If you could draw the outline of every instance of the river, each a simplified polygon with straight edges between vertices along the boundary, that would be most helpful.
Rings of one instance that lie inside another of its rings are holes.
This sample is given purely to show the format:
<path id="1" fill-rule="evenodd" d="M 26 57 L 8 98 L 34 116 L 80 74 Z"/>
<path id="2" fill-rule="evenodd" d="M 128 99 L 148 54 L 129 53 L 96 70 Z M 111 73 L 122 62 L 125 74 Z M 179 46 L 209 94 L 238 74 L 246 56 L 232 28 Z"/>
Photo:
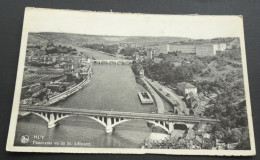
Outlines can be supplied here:
<path id="1" fill-rule="evenodd" d="M 61 120 L 59 125 L 52 129 L 48 129 L 44 120 L 34 115 L 30 115 L 28 116 L 19 118 L 17 125 L 17 128 L 15 140 L 15 145 L 24 145 L 20 143 L 20 137 L 23 135 L 27 135 L 32 138 L 35 135 L 40 135 L 44 136 L 44 141 L 48 141 L 52 142 L 55 141 L 60 142 L 64 141 L 86 143 L 87 147 L 112 148 L 139 148 L 145 139 L 149 137 L 151 131 L 147 126 L 147 122 L 140 120 L 135 120 L 126 122 L 116 126 L 115 129 L 111 135 L 107 135 L 103 126 L 95 121 L 85 117 L 72 117 Z M 81 108 L 95 110 L 109 110 L 131 112 L 143 112 L 148 113 L 155 112 L 156 108 L 155 105 L 141 105 L 137 93 L 140 91 L 146 91 L 140 84 L 136 83 L 135 76 L 132 71 L 130 65 L 120 65 L 94 64 L 93 69 L 94 73 L 91 79 L 91 82 L 87 84 L 84 88 L 65 100 L 57 103 L 57 106 L 71 108 Z M 85 49 L 77 48 L 77 50 L 82 52 L 90 57 L 94 57 L 97 59 L 115 59 L 115 58 L 98 52 Z M 28 145 L 35 145 L 31 140 Z M 86 145 L 81 146 L 86 148 Z"/>

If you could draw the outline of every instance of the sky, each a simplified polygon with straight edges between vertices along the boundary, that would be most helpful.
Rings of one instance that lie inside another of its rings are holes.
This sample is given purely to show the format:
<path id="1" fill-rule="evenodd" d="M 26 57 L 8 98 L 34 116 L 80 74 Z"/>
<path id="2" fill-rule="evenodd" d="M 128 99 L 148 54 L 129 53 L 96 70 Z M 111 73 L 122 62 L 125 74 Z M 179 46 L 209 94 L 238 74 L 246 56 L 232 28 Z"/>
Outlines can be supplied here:
<path id="1" fill-rule="evenodd" d="M 209 39 L 219 37 L 239 37 L 243 36 L 243 21 L 242 16 L 235 15 L 231 16 L 188 15 L 173 15 L 139 14 L 123 13 L 101 12 L 65 10 L 30 8 L 26 8 L 24 22 L 24 29 L 28 32 L 63 32 L 83 34 L 94 35 L 128 36 L 137 36 L 180 37 L 184 37 L 196 39 Z"/>

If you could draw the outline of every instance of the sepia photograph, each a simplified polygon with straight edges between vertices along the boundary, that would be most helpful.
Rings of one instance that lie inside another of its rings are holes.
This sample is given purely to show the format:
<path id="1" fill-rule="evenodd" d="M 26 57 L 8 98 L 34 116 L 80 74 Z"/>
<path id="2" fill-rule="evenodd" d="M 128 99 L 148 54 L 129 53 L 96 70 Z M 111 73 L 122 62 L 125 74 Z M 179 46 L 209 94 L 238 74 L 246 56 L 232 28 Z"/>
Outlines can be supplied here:
<path id="1" fill-rule="evenodd" d="M 255 155 L 255 149 L 248 81 L 242 16 L 236 15 L 219 16 L 207 15 L 167 15 L 135 14 L 63 10 L 34 8 L 26 8 L 24 22 L 13 106 L 7 144 L 7 151 L 38 152 L 88 153 L 169 154 L 198 155 Z"/>

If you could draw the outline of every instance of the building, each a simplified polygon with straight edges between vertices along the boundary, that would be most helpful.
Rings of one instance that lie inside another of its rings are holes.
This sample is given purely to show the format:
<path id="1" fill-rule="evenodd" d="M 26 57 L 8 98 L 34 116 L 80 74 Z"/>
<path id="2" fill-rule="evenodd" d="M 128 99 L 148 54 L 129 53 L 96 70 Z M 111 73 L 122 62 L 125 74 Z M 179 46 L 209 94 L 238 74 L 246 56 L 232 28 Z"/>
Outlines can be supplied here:
<path id="1" fill-rule="evenodd" d="M 224 51 L 228 48 L 227 47 L 226 43 L 218 43 L 220 44 L 215 44 L 217 47 L 217 51 Z"/>
<path id="2" fill-rule="evenodd" d="M 174 61 L 172 62 L 171 62 L 175 67 L 183 65 L 182 64 L 182 62 Z"/>
<path id="3" fill-rule="evenodd" d="M 167 54 L 169 52 L 179 52 L 183 53 L 196 54 L 196 56 L 215 56 L 217 51 L 225 51 L 227 47 L 225 43 L 212 44 L 208 43 L 210 44 L 200 44 L 202 45 L 194 44 L 172 44 L 160 45 L 158 46 L 160 54 L 161 53 Z"/>
<path id="4" fill-rule="evenodd" d="M 185 95 L 190 93 L 191 91 L 193 94 L 197 94 L 197 87 L 196 87 L 193 85 L 189 83 L 185 82 L 182 82 L 177 84 L 177 89 L 180 94 Z"/>
<path id="5" fill-rule="evenodd" d="M 38 62 L 39 59 L 38 56 L 33 56 L 32 58 L 31 56 L 30 62 L 34 62 L 34 63 Z"/>
<path id="6" fill-rule="evenodd" d="M 164 44 L 166 45 L 159 45 L 158 48 L 158 52 L 160 53 L 167 54 L 170 50 L 170 45 L 168 44 Z"/>
<path id="7" fill-rule="evenodd" d="M 154 58 L 154 63 L 159 63 L 163 61 L 163 58 L 157 57 Z"/>
<path id="8" fill-rule="evenodd" d="M 153 59 L 153 51 L 147 51 L 147 59 Z"/>
<path id="9" fill-rule="evenodd" d="M 182 53 L 196 53 L 196 47 L 195 45 L 183 44 L 172 44 L 169 46 L 169 50 L 172 52 L 175 51 L 180 51 Z"/>
<path id="10" fill-rule="evenodd" d="M 175 67 L 180 66 L 181 66 L 183 62 L 183 58 L 176 56 L 175 56 L 168 54 L 169 55 L 164 55 L 165 62 L 169 62 L 169 63 L 174 65 Z"/>
<path id="11" fill-rule="evenodd" d="M 52 61 L 53 63 L 57 62 L 58 58 L 58 56 L 52 56 Z"/>
<path id="12" fill-rule="evenodd" d="M 60 75 L 66 73 L 66 70 L 62 69 L 38 69 L 37 71 L 36 69 L 36 74 L 45 74 L 56 75 Z"/>
<path id="13" fill-rule="evenodd" d="M 201 56 L 199 57 L 208 56 L 215 56 L 216 54 L 216 53 L 218 46 L 216 45 L 210 44 L 206 44 L 208 45 L 198 45 L 196 48 L 196 56 Z"/>
<path id="14" fill-rule="evenodd" d="M 144 69 L 140 69 L 139 72 L 139 77 L 142 78 L 144 77 Z"/>

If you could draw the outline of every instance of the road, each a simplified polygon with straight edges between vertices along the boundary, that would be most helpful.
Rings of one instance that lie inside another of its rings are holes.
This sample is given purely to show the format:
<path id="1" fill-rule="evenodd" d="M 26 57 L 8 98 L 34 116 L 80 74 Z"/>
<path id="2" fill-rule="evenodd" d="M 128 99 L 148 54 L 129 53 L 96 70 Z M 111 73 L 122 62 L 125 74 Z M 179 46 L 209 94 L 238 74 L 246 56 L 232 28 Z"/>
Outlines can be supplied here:
<path id="1" fill-rule="evenodd" d="M 145 78 L 142 78 L 142 81 L 146 84 L 147 88 L 147 89 L 152 95 L 155 101 L 157 109 L 157 113 L 164 113 L 165 111 L 163 102 L 161 98 L 154 90 L 146 80 Z"/>
<path id="2" fill-rule="evenodd" d="M 152 79 L 146 78 L 145 78 L 147 81 L 163 95 L 173 104 L 174 104 L 176 100 L 177 101 L 179 110 L 184 114 L 189 114 L 189 111 L 185 103 L 186 102 L 183 102 L 179 96 L 170 89 L 169 88 L 162 85 L 155 81 L 150 80 Z M 167 95 L 169 96 L 166 96 Z"/>

